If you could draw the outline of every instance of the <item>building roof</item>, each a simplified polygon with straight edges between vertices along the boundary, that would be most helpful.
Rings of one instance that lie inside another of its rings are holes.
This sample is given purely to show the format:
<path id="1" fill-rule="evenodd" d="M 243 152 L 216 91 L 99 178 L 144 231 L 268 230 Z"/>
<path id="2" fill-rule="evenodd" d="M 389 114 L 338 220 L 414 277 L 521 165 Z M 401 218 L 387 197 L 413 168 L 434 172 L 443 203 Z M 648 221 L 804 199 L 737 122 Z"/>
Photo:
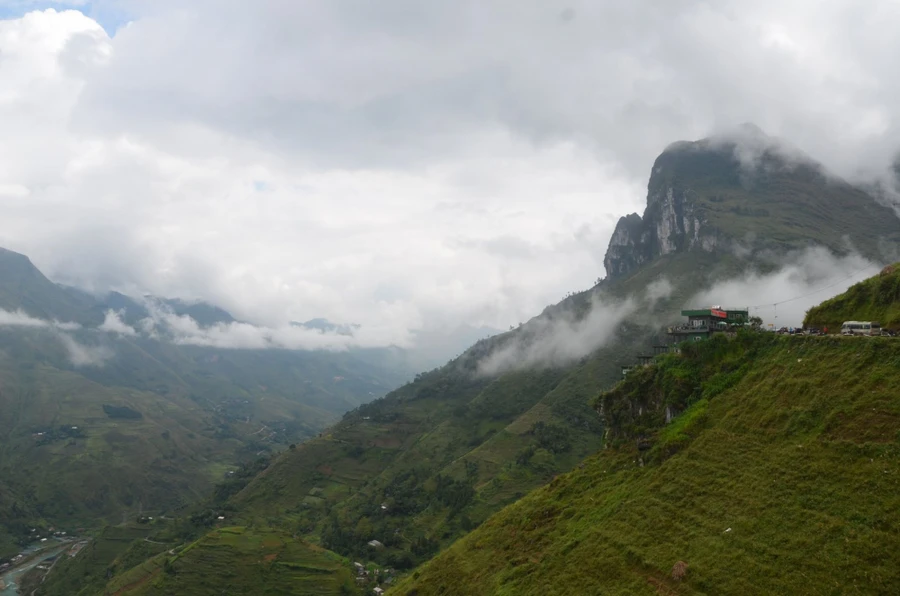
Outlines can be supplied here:
<path id="1" fill-rule="evenodd" d="M 689 309 L 680 311 L 682 316 L 693 317 L 712 317 L 725 319 L 739 316 L 748 317 L 748 309 L 722 308 L 708 308 L 706 309 Z"/>

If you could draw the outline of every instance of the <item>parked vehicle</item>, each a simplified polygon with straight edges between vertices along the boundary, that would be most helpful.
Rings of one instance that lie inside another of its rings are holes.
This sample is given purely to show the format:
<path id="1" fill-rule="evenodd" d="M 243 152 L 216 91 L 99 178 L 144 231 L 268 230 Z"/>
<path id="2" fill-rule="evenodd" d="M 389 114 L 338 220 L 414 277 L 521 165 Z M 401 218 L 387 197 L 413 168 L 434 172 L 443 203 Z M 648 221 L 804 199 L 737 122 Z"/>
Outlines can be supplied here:
<path id="1" fill-rule="evenodd" d="M 842 324 L 841 333 L 843 335 L 855 335 L 874 336 L 881 335 L 882 333 L 880 324 L 876 322 L 860 321 L 847 321 Z"/>

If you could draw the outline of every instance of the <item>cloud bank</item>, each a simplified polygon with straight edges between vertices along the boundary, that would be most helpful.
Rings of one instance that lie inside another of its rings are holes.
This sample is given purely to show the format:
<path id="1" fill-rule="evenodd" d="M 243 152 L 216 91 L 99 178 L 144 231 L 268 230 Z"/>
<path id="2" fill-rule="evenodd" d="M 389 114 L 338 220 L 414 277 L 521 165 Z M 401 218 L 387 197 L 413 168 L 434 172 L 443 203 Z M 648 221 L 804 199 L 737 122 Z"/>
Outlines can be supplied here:
<path id="1" fill-rule="evenodd" d="M 114 356 L 113 350 L 105 346 L 91 346 L 80 343 L 68 334 L 61 333 L 58 337 L 66 350 L 70 361 L 75 367 L 94 367 L 103 366 L 103 364 Z"/>
<path id="2" fill-rule="evenodd" d="M 900 6 L 895 2 L 700 2 L 490 2 L 433 3 L 262 0 L 250 3 L 94 0 L 77 10 L 30 10 L 49 3 L 5 2 L 0 13 L 0 120 L 5 124 L 0 146 L 0 245 L 28 254 L 51 278 L 85 288 L 206 299 L 259 326 L 279 330 L 281 322 L 318 317 L 391 328 L 393 335 L 460 324 L 505 328 L 527 318 L 572 288 L 585 288 L 604 274 L 602 256 L 619 215 L 643 209 L 650 165 L 664 146 L 748 121 L 787 139 L 840 175 L 863 181 L 882 176 L 900 146 L 900 84 L 892 57 L 900 54 Z M 297 343 L 288 329 L 254 341 Z M 208 334 L 186 334 L 210 342 L 232 341 Z M 107 14 L 128 12 L 111 25 Z"/>
<path id="3" fill-rule="evenodd" d="M 181 345 L 189 345 L 225 349 L 243 349 L 254 350 L 271 349 L 345 351 L 354 348 L 371 348 L 391 346 L 408 347 L 411 336 L 392 336 L 393 330 L 388 328 L 372 329 L 340 327 L 334 330 L 318 330 L 295 325 L 268 327 L 236 322 L 202 326 L 189 316 L 177 314 L 149 300 L 144 303 L 150 313 L 149 317 L 139 320 L 135 328 L 124 322 L 120 312 L 108 310 L 102 323 L 95 328 L 83 328 L 75 323 L 64 323 L 32 317 L 22 311 L 7 311 L 0 308 L 0 327 L 47 329 L 52 330 L 67 352 L 69 361 L 75 366 L 101 366 L 116 354 L 109 344 L 90 345 L 77 341 L 69 332 L 78 330 L 120 338 L 144 338 Z"/>
<path id="4" fill-rule="evenodd" d="M 106 347 L 85 345 L 78 342 L 68 333 L 81 329 L 81 325 L 71 322 L 61 322 L 53 320 L 46 320 L 32 317 L 21 310 L 11 311 L 0 309 L 0 328 L 5 327 L 43 329 L 53 330 L 55 336 L 66 350 L 69 361 L 76 367 L 89 366 L 102 366 L 104 362 L 113 356 L 113 351 Z"/>
<path id="5" fill-rule="evenodd" d="M 81 328 L 80 324 L 72 322 L 62 322 L 54 320 L 46 320 L 32 317 L 22 310 L 8 311 L 0 308 L 0 327 L 27 327 L 50 328 L 58 329 L 64 331 L 73 331 Z"/>
<path id="6" fill-rule="evenodd" d="M 108 310 L 105 315 L 104 322 L 97 328 L 102 331 L 127 336 L 133 336 L 137 335 L 137 331 L 132 327 L 126 324 L 121 318 L 122 314 L 113 310 Z"/>
<path id="7" fill-rule="evenodd" d="M 639 310 L 645 311 L 652 308 L 658 301 L 669 296 L 673 288 L 671 283 L 664 277 L 649 284 L 643 295 L 617 301 L 595 293 L 589 296 L 586 312 L 576 308 L 574 300 L 564 302 L 561 308 L 550 310 L 526 323 L 516 331 L 512 340 L 500 346 L 479 363 L 478 370 L 480 374 L 491 375 L 511 370 L 525 369 L 536 366 L 562 366 L 589 355 L 609 343 L 622 323 Z"/>
<path id="8" fill-rule="evenodd" d="M 264 326 L 241 322 L 218 323 L 204 327 L 188 315 L 179 315 L 159 304 L 148 301 L 143 304 L 150 313 L 149 317 L 140 321 L 138 326 L 146 336 L 182 345 L 193 345 L 229 349 L 269 349 L 342 351 L 352 348 L 369 348 L 390 346 L 409 347 L 413 338 L 409 334 L 396 332 L 396 328 L 389 326 L 374 327 L 350 326 L 339 326 L 329 330 L 310 328 L 299 325 Z M 137 330 L 127 325 L 116 317 L 116 323 L 109 326 L 109 313 L 103 330 L 132 335 L 137 334 Z"/>
<path id="9" fill-rule="evenodd" d="M 839 257 L 822 248 L 812 248 L 780 260 L 776 270 L 771 273 L 752 272 L 742 278 L 727 280 L 697 294 L 688 301 L 687 305 L 698 306 L 721 305 L 727 307 L 750 307 L 751 316 L 760 316 L 768 328 L 800 327 L 807 310 L 828 298 L 841 293 L 854 284 L 878 273 L 882 266 L 855 254 Z"/>
<path id="10" fill-rule="evenodd" d="M 289 324 L 275 327 L 259 326 L 241 322 L 221 323 L 203 327 L 188 315 L 178 315 L 156 302 L 147 299 L 144 304 L 151 316 L 137 322 L 136 328 L 123 321 L 121 312 L 108 310 L 102 323 L 97 328 L 85 330 L 125 337 L 144 337 L 184 345 L 191 345 L 230 349 L 269 349 L 342 351 L 352 348 L 370 348 L 391 346 L 410 347 L 413 337 L 405 334 L 397 335 L 392 327 L 365 328 L 360 326 L 339 326 L 332 330 L 324 330 Z M 24 311 L 7 311 L 0 308 L 0 327 L 23 327 L 52 329 L 60 331 L 74 331 L 82 328 L 78 324 L 44 320 L 27 315 Z M 90 349 L 79 345 L 68 335 L 60 334 L 65 346 L 74 353 L 73 360 L 84 364 L 109 358 L 108 351 Z"/>

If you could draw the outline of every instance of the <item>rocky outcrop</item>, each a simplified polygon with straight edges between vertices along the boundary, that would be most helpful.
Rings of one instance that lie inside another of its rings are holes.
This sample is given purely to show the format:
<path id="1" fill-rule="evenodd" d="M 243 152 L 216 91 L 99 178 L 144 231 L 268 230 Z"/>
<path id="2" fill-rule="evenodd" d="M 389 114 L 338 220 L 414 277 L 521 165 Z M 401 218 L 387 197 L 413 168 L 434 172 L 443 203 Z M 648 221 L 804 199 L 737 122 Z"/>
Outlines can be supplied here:
<path id="1" fill-rule="evenodd" d="M 650 179 L 647 207 L 642 217 L 635 213 L 620 219 L 612 236 L 604 261 L 609 278 L 623 277 L 638 269 L 644 264 L 664 255 L 687 250 L 713 251 L 719 243 L 714 230 L 705 224 L 701 211 L 691 199 L 691 190 L 680 184 L 664 162 L 665 153 L 657 161 Z"/>
<path id="2" fill-rule="evenodd" d="M 613 278 L 625 275 L 635 270 L 653 258 L 649 248 L 650 230 L 646 230 L 642 218 L 636 212 L 620 219 L 611 238 L 604 261 L 608 275 Z"/>
<path id="3" fill-rule="evenodd" d="M 626 277 L 658 258 L 675 253 L 704 253 L 726 251 L 736 254 L 784 254 L 820 245 L 837 254 L 846 254 L 849 246 L 873 261 L 895 260 L 895 247 L 900 241 L 900 228 L 896 218 L 900 213 L 900 158 L 895 169 L 898 178 L 896 189 L 889 179 L 861 190 L 840 179 L 802 152 L 779 139 L 768 136 L 755 126 L 748 124 L 693 142 L 680 141 L 667 147 L 655 161 L 649 181 L 646 207 L 642 215 L 633 214 L 619 221 L 604 260 L 609 279 Z"/>

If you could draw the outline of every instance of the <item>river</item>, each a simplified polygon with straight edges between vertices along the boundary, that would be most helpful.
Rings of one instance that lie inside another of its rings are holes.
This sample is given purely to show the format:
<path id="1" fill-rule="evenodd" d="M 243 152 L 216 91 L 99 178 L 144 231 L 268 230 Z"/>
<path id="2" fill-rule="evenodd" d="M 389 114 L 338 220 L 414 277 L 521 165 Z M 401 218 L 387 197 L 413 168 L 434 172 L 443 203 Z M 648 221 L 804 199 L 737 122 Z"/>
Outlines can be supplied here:
<path id="1" fill-rule="evenodd" d="M 12 568 L 0 575 L 0 581 L 6 586 L 0 590 L 0 596 L 19 596 L 18 585 L 18 578 L 29 571 L 42 562 L 60 553 L 73 545 L 73 541 L 59 542 L 54 540 L 53 544 L 41 543 L 35 543 L 21 552 L 26 555 L 26 561 L 20 565 Z"/>

